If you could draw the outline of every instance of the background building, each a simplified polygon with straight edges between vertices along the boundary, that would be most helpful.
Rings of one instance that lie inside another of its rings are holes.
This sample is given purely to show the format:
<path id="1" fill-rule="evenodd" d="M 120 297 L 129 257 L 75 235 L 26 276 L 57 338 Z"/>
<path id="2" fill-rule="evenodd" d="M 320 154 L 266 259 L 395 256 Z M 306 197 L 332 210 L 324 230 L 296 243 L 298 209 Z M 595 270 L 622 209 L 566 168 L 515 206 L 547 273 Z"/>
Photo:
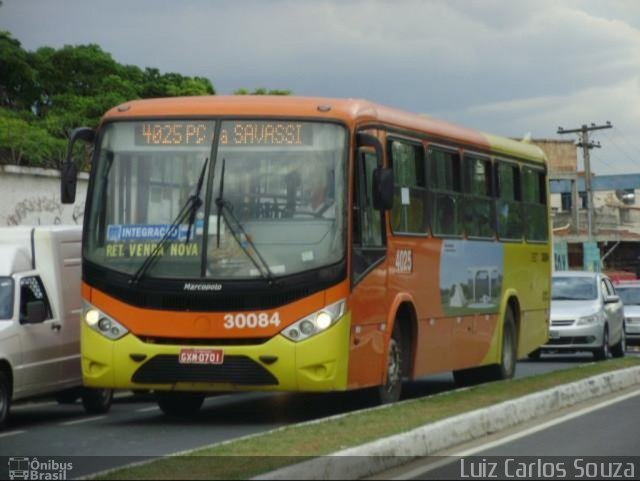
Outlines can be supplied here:
<path id="1" fill-rule="evenodd" d="M 595 256 L 600 258 L 600 268 L 606 271 L 626 271 L 636 273 L 640 278 L 640 174 L 616 175 L 600 175 L 592 174 L 592 187 L 594 194 L 593 223 L 593 241 L 598 246 Z M 570 140 L 550 140 L 543 139 L 531 141 L 544 150 L 549 161 L 550 179 L 550 200 L 552 211 L 554 242 L 558 267 L 566 267 L 576 269 L 593 268 L 588 259 L 589 248 L 584 245 L 590 241 L 587 230 L 587 194 L 585 188 L 584 173 L 579 171 L 577 149 L 574 142 Z"/>

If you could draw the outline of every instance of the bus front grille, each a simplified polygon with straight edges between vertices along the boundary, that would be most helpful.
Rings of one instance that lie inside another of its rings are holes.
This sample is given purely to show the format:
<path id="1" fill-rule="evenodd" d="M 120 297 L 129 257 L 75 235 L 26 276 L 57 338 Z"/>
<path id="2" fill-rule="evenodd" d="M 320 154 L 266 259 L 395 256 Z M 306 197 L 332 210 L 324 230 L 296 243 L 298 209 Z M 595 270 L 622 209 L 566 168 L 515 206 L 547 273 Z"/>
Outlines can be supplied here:
<path id="1" fill-rule="evenodd" d="M 132 382 L 140 384 L 172 384 L 182 382 L 220 383 L 225 384 L 259 386 L 278 386 L 278 381 L 271 373 L 258 363 L 245 356 L 225 356 L 223 365 L 197 364 L 180 364 L 178 355 L 158 355 L 140 367 L 133 375 Z"/>

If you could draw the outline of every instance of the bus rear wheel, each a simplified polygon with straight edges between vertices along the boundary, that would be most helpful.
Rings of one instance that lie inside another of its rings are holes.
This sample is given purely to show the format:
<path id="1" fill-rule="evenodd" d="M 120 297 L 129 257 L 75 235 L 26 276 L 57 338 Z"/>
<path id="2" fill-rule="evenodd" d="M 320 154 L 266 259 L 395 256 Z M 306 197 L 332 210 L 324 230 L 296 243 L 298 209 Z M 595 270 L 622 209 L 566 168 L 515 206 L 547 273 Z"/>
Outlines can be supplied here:
<path id="1" fill-rule="evenodd" d="M 165 415 L 172 417 L 187 417 L 193 415 L 199 411 L 205 399 L 205 395 L 201 393 L 179 392 L 156 392 L 156 400 L 159 407 Z"/>
<path id="2" fill-rule="evenodd" d="M 486 367 L 486 381 L 492 381 L 505 380 L 513 378 L 515 374 L 517 359 L 517 336 L 515 322 L 515 317 L 510 306 L 507 311 L 503 329 L 503 334 L 501 358 L 501 363 Z"/>
<path id="3" fill-rule="evenodd" d="M 503 329 L 503 334 L 501 354 L 501 359 L 499 364 L 485 366 L 455 371 L 453 374 L 455 382 L 458 386 L 465 387 L 487 382 L 510 379 L 514 377 L 515 373 L 517 358 L 517 334 L 515 324 L 515 317 L 511 308 L 507 308 Z"/>

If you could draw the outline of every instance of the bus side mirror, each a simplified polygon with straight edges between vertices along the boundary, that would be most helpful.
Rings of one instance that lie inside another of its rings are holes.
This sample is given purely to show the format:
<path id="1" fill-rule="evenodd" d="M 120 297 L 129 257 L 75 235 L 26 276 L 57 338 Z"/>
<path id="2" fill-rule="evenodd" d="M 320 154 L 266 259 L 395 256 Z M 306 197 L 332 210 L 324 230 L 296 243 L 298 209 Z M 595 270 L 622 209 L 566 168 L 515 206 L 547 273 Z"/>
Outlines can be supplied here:
<path id="1" fill-rule="evenodd" d="M 394 200 L 394 183 L 393 170 L 389 168 L 376 168 L 373 173 L 373 203 L 374 209 L 383 211 L 392 209 Z"/>
<path id="2" fill-rule="evenodd" d="M 94 143 L 96 136 L 96 130 L 86 127 L 82 127 L 74 130 L 71 135 L 69 142 L 66 160 L 61 169 L 61 202 L 64 204 L 73 204 L 75 201 L 77 181 L 77 168 L 73 159 L 73 148 L 77 140 L 81 140 L 90 143 Z"/>
<path id="3" fill-rule="evenodd" d="M 72 161 L 66 161 L 63 165 L 61 171 L 61 200 L 62 204 L 71 204 L 75 203 L 77 179 L 77 168 Z"/>

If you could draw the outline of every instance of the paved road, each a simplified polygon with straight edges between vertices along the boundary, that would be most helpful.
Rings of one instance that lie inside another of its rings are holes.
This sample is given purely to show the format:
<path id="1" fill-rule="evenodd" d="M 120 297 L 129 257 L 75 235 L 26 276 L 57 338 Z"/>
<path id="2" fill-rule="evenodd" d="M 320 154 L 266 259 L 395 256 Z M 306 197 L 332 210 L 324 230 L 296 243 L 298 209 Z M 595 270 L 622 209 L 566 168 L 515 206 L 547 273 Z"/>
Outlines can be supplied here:
<path id="1" fill-rule="evenodd" d="M 251 393 L 219 396 L 208 398 L 199 414 L 190 419 L 172 420 L 165 418 L 150 397 L 127 396 L 118 398 L 107 416 L 87 416 L 80 405 L 60 406 L 54 402 L 34 403 L 14 406 L 9 426 L 0 435 L 0 456 L 102 456 L 93 463 L 95 470 L 129 463 L 131 459 L 124 456 L 155 457 L 208 445 L 283 426 L 361 409 L 366 406 L 356 393 L 312 395 L 276 393 Z M 575 366 L 592 361 L 591 355 L 544 356 L 539 362 L 519 362 L 517 374 L 518 378 Z M 448 374 L 429 377 L 406 385 L 405 399 L 426 396 L 455 388 L 452 377 Z"/>
<path id="2" fill-rule="evenodd" d="M 640 389 L 636 388 L 632 390 L 596 400 L 583 406 L 571 408 L 518 428 L 455 448 L 428 459 L 412 463 L 403 468 L 379 475 L 374 479 L 407 479 L 422 480 L 471 478 L 478 474 L 489 477 L 493 469 L 496 478 L 501 479 L 518 474 L 518 469 L 525 467 L 527 475 L 534 479 L 548 478 L 552 479 L 582 477 L 640 479 L 640 459 L 637 454 L 640 443 L 640 430 L 635 428 L 636 419 L 640 419 Z M 614 476 L 617 469 L 620 476 Z M 594 473 L 598 476 L 588 476 Z"/>

